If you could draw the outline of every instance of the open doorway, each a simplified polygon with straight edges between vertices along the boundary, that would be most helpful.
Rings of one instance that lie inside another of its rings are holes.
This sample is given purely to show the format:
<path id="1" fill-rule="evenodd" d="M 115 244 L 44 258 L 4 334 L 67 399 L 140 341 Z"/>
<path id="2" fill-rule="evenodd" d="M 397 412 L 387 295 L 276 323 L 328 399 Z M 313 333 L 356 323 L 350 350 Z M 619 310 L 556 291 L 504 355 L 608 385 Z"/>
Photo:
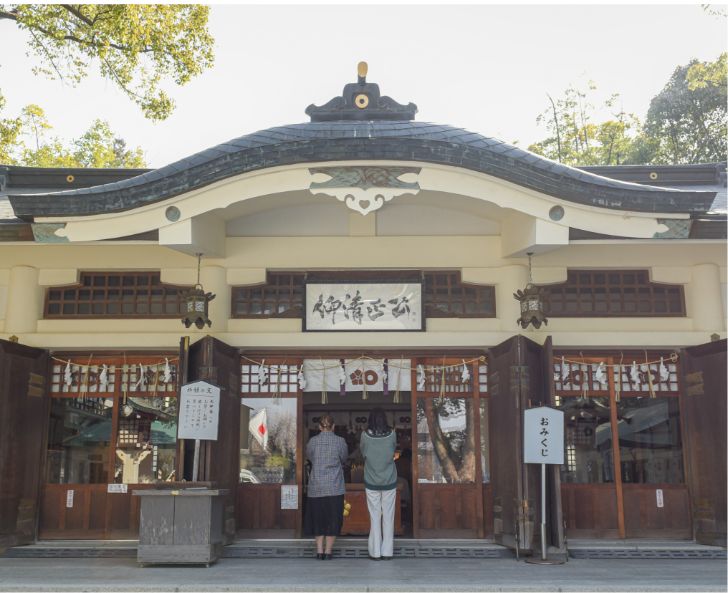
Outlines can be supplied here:
<path id="1" fill-rule="evenodd" d="M 303 452 L 309 439 L 317 434 L 319 418 L 324 413 L 331 415 L 335 422 L 335 433 L 346 440 L 349 451 L 349 460 L 345 469 L 346 494 L 345 499 L 351 506 L 349 513 L 345 518 L 342 530 L 342 536 L 362 536 L 369 534 L 369 521 L 364 482 L 364 462 L 359 452 L 359 441 L 361 433 L 367 428 L 369 412 L 377 406 L 385 410 L 389 423 L 397 433 L 396 465 L 398 474 L 397 503 L 395 514 L 395 536 L 400 537 L 412 537 L 412 435 L 411 392 L 400 391 L 396 403 L 392 393 L 386 394 L 380 392 L 349 392 L 342 396 L 337 393 L 329 393 L 325 399 L 320 392 L 304 392 L 303 397 Z M 306 488 L 308 472 L 308 467 L 304 471 L 304 492 Z M 306 499 L 304 494 L 304 508 Z"/>

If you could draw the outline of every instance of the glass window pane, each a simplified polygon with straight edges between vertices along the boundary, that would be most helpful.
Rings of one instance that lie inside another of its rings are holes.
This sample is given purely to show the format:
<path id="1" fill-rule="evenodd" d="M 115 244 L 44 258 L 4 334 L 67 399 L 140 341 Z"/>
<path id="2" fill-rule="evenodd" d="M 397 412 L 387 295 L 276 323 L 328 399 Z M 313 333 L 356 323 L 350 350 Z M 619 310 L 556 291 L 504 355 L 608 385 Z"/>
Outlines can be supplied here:
<path id="1" fill-rule="evenodd" d="M 490 483 L 489 451 L 488 412 L 488 399 L 480 399 L 480 424 L 481 458 L 481 466 L 483 479 L 483 483 Z"/>
<path id="2" fill-rule="evenodd" d="M 113 399 L 108 398 L 83 397 L 52 399 L 48 442 L 47 483 L 70 484 L 108 483 L 107 463 L 111 438 Z"/>
<path id="3" fill-rule="evenodd" d="M 563 397 L 557 409 L 564 411 L 565 421 L 566 464 L 561 466 L 561 480 L 566 483 L 610 483 L 614 481 L 613 466 L 612 432 L 610 421 L 609 398 L 602 398 Z"/>
<path id="4" fill-rule="evenodd" d="M 476 445 L 472 417 L 472 403 L 470 399 L 446 397 L 441 402 L 439 398 L 422 398 L 417 401 L 417 458 L 420 483 L 467 483 L 475 481 Z"/>
<path id="5" fill-rule="evenodd" d="M 682 450 L 678 401 L 677 398 L 624 397 L 617 403 L 622 479 L 624 483 L 683 483 Z"/>
<path id="6" fill-rule="evenodd" d="M 240 470 L 239 479 L 241 483 L 263 483 L 296 484 L 297 405 L 297 398 L 242 398 L 241 403 L 240 446 Z"/>
<path id="7" fill-rule="evenodd" d="M 114 483 L 151 483 L 175 480 L 176 439 L 177 431 L 177 397 L 134 397 L 128 396 L 125 404 L 120 400 L 118 434 L 115 461 Z"/>

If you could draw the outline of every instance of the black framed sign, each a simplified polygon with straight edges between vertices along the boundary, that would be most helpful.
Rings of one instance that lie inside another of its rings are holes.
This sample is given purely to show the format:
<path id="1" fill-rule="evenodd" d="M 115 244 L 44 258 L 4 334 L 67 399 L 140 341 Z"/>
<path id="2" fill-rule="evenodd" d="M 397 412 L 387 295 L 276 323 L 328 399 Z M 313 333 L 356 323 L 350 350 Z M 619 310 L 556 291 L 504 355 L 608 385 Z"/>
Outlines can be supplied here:
<path id="1" fill-rule="evenodd" d="M 364 282 L 318 283 L 306 283 L 304 304 L 305 310 L 303 329 L 307 331 L 424 331 L 422 284 L 418 282 Z"/>

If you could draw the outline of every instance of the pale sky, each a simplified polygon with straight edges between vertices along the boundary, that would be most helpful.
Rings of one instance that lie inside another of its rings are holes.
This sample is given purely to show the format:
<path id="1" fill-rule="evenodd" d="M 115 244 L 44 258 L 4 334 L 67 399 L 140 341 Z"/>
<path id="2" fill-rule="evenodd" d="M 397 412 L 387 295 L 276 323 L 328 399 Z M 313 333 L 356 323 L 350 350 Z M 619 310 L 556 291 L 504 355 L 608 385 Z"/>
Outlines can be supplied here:
<path id="1" fill-rule="evenodd" d="M 178 106 L 167 121 L 155 124 L 144 119 L 139 109 L 111 84 L 94 74 L 76 87 L 31 74 L 33 61 L 25 56 L 24 36 L 9 21 L 0 21 L 0 87 L 7 101 L 4 117 L 17 115 L 24 104 L 37 103 L 45 109 L 56 134 L 67 139 L 81 134 L 95 118 L 105 119 L 130 146 L 142 146 L 149 165 L 156 168 L 230 139 L 269 127 L 309 121 L 303 110 L 311 103 L 319 105 L 340 94 L 344 84 L 356 81 L 356 63 L 362 59 L 369 63 L 368 81 L 379 83 L 381 92 L 401 103 L 415 102 L 419 109 L 416 120 L 452 125 L 526 146 L 546 136 L 545 128 L 537 126 L 536 117 L 548 106 L 546 94 L 559 95 L 570 83 L 596 81 L 599 100 L 619 91 L 625 110 L 644 118 L 651 98 L 662 89 L 675 67 L 692 59 L 713 60 L 727 47 L 726 20 L 706 14 L 699 5 L 409 5 L 394 6 L 378 5 L 228 5 L 211 7 L 210 30 L 216 40 L 216 65 L 184 87 L 169 89 Z"/>

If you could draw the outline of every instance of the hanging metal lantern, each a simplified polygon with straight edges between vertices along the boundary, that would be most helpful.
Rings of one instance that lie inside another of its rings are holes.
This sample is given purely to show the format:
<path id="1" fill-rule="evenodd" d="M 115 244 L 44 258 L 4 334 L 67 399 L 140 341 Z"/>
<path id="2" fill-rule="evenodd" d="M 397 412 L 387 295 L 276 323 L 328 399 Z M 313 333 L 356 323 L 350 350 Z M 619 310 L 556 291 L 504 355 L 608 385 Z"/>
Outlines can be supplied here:
<path id="1" fill-rule="evenodd" d="M 195 287 L 182 294 L 186 304 L 186 312 L 181 322 L 188 328 L 194 324 L 198 329 L 203 329 L 205 325 L 211 327 L 212 322 L 209 318 L 209 302 L 214 299 L 216 295 L 212 293 L 206 293 L 200 282 L 200 267 L 202 254 L 196 254 L 198 258 L 197 282 Z"/>
<path id="2" fill-rule="evenodd" d="M 531 267 L 531 259 L 532 253 L 528 253 L 529 269 L 529 280 L 524 290 L 518 290 L 513 294 L 514 298 L 520 302 L 521 314 L 517 321 L 523 329 L 527 328 L 529 324 L 533 325 L 535 329 L 539 329 L 542 324 L 547 325 L 548 321 L 544 313 L 543 300 L 543 289 L 532 282 Z"/>

